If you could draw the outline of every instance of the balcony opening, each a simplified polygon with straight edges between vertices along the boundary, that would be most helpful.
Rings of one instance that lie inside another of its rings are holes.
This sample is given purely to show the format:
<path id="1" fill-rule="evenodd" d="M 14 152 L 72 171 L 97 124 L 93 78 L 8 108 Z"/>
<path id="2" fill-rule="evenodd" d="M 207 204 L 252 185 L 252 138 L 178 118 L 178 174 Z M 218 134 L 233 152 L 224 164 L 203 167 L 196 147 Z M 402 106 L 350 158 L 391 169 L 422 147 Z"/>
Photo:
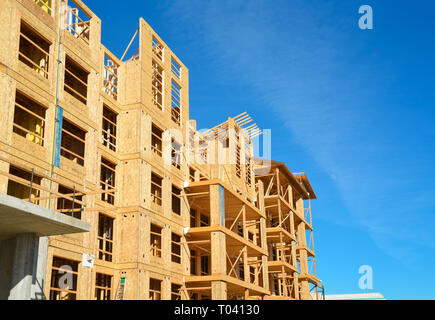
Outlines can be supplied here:
<path id="1" fill-rule="evenodd" d="M 49 298 L 51 300 L 76 300 L 77 298 L 78 269 L 79 262 L 62 258 L 57 257 L 53 257 L 53 261 L 51 271 L 50 295 Z M 65 276 L 68 276 L 69 281 L 65 281 Z"/>
<path id="2" fill-rule="evenodd" d="M 178 215 L 181 215 L 181 190 L 173 185 L 172 188 L 172 212 Z"/>
<path id="3" fill-rule="evenodd" d="M 28 200 L 35 204 L 39 205 L 39 199 L 41 192 L 40 190 L 42 178 L 32 172 L 27 171 L 11 165 L 9 169 L 9 174 L 10 175 L 8 182 L 7 194 L 14 197 L 24 200 Z"/>
<path id="4" fill-rule="evenodd" d="M 181 88 L 173 79 L 171 82 L 171 119 L 178 125 L 182 124 L 181 123 Z"/>
<path id="5" fill-rule="evenodd" d="M 103 87 L 103 91 L 116 100 L 117 100 L 118 96 L 118 73 L 119 65 L 115 62 L 106 54 L 104 56 L 104 74 Z"/>
<path id="6" fill-rule="evenodd" d="M 14 115 L 13 132 L 25 138 L 30 141 L 42 146 L 44 145 L 44 136 L 45 124 L 46 108 L 21 93 L 17 91 L 16 94 Z"/>
<path id="7" fill-rule="evenodd" d="M 101 200 L 106 202 L 112 205 L 114 205 L 115 200 L 114 193 L 116 173 L 116 164 L 113 163 L 101 157 L 101 159 L 100 185 L 103 192 L 101 196 Z"/>
<path id="8" fill-rule="evenodd" d="M 86 132 L 67 120 L 63 118 L 62 127 L 61 150 L 61 156 L 65 157 L 65 158 L 70 160 L 79 165 L 84 166 L 85 146 Z"/>
<path id="9" fill-rule="evenodd" d="M 44 11 L 50 15 L 51 15 L 52 9 L 52 0 L 34 0 L 35 3 Z"/>
<path id="10" fill-rule="evenodd" d="M 90 33 L 90 18 L 74 1 L 70 0 L 68 6 L 66 10 L 66 30 L 70 32 L 74 37 L 82 39 L 85 43 L 89 45 Z"/>
<path id="11" fill-rule="evenodd" d="M 174 233 L 172 233 L 171 240 L 171 261 L 177 263 L 177 264 L 181 264 L 181 236 L 178 235 Z"/>
<path id="12" fill-rule="evenodd" d="M 150 277 L 149 290 L 149 299 L 152 300 L 161 300 L 161 286 L 162 282 L 163 281 L 151 278 Z"/>
<path id="13" fill-rule="evenodd" d="M 162 157 L 162 143 L 163 131 L 153 124 L 152 127 L 151 147 L 153 152 L 159 156 Z"/>
<path id="14" fill-rule="evenodd" d="M 98 228 L 98 237 L 97 235 L 98 243 L 98 259 L 110 262 L 112 262 L 113 256 L 113 244 L 114 228 L 113 230 L 114 224 L 114 219 L 105 215 L 100 213 L 99 215 Z"/>
<path id="15" fill-rule="evenodd" d="M 96 301 L 97 300 L 111 300 L 113 278 L 113 276 L 105 274 L 100 273 L 96 273 L 95 294 Z"/>
<path id="16" fill-rule="evenodd" d="M 158 63 L 153 60 L 152 63 L 153 72 L 152 79 L 152 92 L 153 100 L 154 104 L 158 109 L 163 110 L 163 70 L 159 65 Z"/>
<path id="17" fill-rule="evenodd" d="M 64 90 L 81 102 L 86 105 L 87 103 L 88 80 L 89 72 L 82 68 L 78 63 L 74 61 L 68 56 L 66 56 L 65 69 Z"/>
<path id="18" fill-rule="evenodd" d="M 152 224 L 151 223 L 150 234 L 150 247 L 151 255 L 160 258 L 162 255 L 162 228 L 156 225 Z"/>
<path id="19" fill-rule="evenodd" d="M 39 75 L 48 80 L 49 70 L 49 52 L 51 43 L 40 35 L 33 29 L 27 24 L 23 21 L 21 21 L 20 33 L 19 46 L 19 60 L 35 71 Z"/>
<path id="20" fill-rule="evenodd" d="M 151 202 L 157 205 L 160 206 L 162 205 L 162 178 L 156 174 L 152 173 L 151 176 Z"/>
<path id="21" fill-rule="evenodd" d="M 116 151 L 116 147 L 117 125 L 117 116 L 119 115 L 110 109 L 105 105 L 103 105 L 102 129 L 102 135 L 103 145 L 107 147 L 112 151 Z"/>
<path id="22" fill-rule="evenodd" d="M 81 219 L 82 209 L 83 211 L 82 202 L 82 195 L 78 195 L 78 193 L 75 188 L 71 189 L 61 185 L 58 185 L 58 193 L 64 196 L 57 199 L 57 211 L 69 216 L 73 217 L 77 219 Z"/>

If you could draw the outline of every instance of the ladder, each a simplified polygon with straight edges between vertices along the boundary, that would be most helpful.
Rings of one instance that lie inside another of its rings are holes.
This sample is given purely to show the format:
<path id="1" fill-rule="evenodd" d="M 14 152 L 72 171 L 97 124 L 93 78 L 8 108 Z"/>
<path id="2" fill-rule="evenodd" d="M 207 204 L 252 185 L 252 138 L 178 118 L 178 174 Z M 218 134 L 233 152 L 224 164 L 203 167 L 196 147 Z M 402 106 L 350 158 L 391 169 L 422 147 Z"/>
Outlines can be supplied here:
<path id="1" fill-rule="evenodd" d="M 115 299 L 116 300 L 124 300 L 125 293 L 126 281 L 126 277 L 121 277 L 120 280 L 116 294 Z"/>

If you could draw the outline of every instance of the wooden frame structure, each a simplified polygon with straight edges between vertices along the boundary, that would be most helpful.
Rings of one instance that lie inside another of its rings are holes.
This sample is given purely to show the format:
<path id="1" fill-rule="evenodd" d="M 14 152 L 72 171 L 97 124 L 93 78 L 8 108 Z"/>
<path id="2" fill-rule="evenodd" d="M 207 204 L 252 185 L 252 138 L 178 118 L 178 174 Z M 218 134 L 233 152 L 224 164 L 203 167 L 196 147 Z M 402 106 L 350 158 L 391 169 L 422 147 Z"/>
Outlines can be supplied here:
<path id="1" fill-rule="evenodd" d="M 4 116 L 0 117 L 0 191 L 88 222 L 92 226 L 89 233 L 48 237 L 45 298 L 110 299 L 308 299 L 321 296 L 322 287 L 316 273 L 310 200 L 316 198 L 305 174 L 291 174 L 283 163 L 273 162 L 272 171 L 261 175 L 256 172 L 264 163 L 254 158 L 253 139 L 263 133 L 248 113 L 243 112 L 203 132 L 197 130 L 196 121 L 189 119 L 189 71 L 182 61 L 142 18 L 122 57 L 118 58 L 101 43 L 101 20 L 80 0 L 3 0 L 0 5 L 0 101 Z M 58 261 L 72 261 L 74 272 L 74 289 L 57 294 Z M 38 110 L 20 102 L 22 96 L 44 109 Z M 23 53 L 37 65 L 23 63 Z M 22 177 L 12 174 L 14 169 L 26 171 Z M 93 255 L 94 260 L 90 267 L 83 262 Z M 29 29 L 42 44 L 28 36 Z M 27 122 L 14 121 L 14 115 L 18 115 Z M 124 59 L 132 46 L 133 56 Z"/>
<path id="2" fill-rule="evenodd" d="M 270 299 L 303 299 L 307 300 L 312 298 L 311 291 L 309 284 L 313 285 L 317 288 L 323 288 L 316 274 L 314 243 L 311 212 L 311 199 L 316 199 L 316 195 L 312 189 L 305 174 L 293 175 L 283 163 L 272 161 L 270 173 L 256 175 L 256 180 L 264 184 L 264 200 L 267 219 L 267 237 L 269 252 L 269 270 L 272 295 Z M 257 169 L 262 170 L 261 161 L 257 160 Z M 308 207 L 304 209 L 304 200 L 308 201 Z M 306 237 L 307 231 L 310 236 L 308 243 Z M 310 261 L 312 265 L 311 271 L 308 265 Z"/>

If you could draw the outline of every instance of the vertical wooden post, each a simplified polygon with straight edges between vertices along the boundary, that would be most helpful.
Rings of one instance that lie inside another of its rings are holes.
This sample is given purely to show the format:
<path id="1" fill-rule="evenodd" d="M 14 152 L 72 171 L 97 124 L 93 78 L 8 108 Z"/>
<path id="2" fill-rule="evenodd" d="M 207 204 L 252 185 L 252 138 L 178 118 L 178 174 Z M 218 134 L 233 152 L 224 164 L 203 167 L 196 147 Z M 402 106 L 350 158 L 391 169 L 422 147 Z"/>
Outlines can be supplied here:
<path id="1" fill-rule="evenodd" d="M 262 261 L 262 272 L 263 288 L 269 289 L 269 282 L 268 263 L 268 259 L 266 255 L 263 255 L 261 259 Z M 266 226 L 266 219 L 261 216 L 260 221 L 261 248 L 267 251 L 268 249 L 267 239 Z M 264 194 L 264 184 L 262 180 L 258 180 L 258 198 L 259 204 L 258 206 L 261 212 L 265 215 Z"/>
<path id="2" fill-rule="evenodd" d="M 227 271 L 226 264 L 226 235 L 220 231 L 211 232 L 211 275 L 226 275 Z M 212 226 L 225 225 L 225 204 L 223 187 L 219 185 L 210 185 L 210 225 Z M 225 281 L 212 281 L 212 300 L 227 300 L 227 285 Z"/>

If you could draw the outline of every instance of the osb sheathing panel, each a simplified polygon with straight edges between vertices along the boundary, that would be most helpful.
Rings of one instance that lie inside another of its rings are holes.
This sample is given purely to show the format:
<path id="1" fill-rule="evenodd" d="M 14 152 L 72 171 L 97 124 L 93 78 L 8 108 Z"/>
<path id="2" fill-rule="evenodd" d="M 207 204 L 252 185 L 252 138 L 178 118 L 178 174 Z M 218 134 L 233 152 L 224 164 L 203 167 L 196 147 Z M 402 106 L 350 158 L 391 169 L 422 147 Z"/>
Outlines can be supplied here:
<path id="1" fill-rule="evenodd" d="M 142 181 L 141 168 L 141 160 L 138 159 L 134 160 L 122 161 L 117 167 L 117 173 L 120 178 L 117 182 L 118 191 L 117 194 L 119 198 L 118 205 L 123 207 L 130 206 L 134 206 L 140 204 L 141 190 Z"/>
<path id="2" fill-rule="evenodd" d="M 117 148 L 120 153 L 139 153 L 139 131 L 140 123 L 139 125 L 140 113 L 140 108 L 130 109 L 131 110 L 121 112 L 118 116 L 118 136 L 117 141 L 120 144 L 117 143 Z"/>
<path id="3" fill-rule="evenodd" d="M 119 242 L 118 261 L 120 263 L 125 263 L 138 262 L 138 245 L 139 229 L 138 224 L 139 216 L 138 212 L 134 212 L 130 213 L 124 213 L 118 218 L 121 219 L 121 225 L 118 229 L 117 233 L 118 237 L 117 238 Z"/>
<path id="4" fill-rule="evenodd" d="M 141 102 L 140 95 L 141 78 L 140 73 L 140 61 L 137 60 L 133 61 L 129 61 L 122 64 L 120 68 L 120 78 L 126 79 L 119 84 L 120 95 L 120 104 L 127 105 L 136 104 Z"/>

